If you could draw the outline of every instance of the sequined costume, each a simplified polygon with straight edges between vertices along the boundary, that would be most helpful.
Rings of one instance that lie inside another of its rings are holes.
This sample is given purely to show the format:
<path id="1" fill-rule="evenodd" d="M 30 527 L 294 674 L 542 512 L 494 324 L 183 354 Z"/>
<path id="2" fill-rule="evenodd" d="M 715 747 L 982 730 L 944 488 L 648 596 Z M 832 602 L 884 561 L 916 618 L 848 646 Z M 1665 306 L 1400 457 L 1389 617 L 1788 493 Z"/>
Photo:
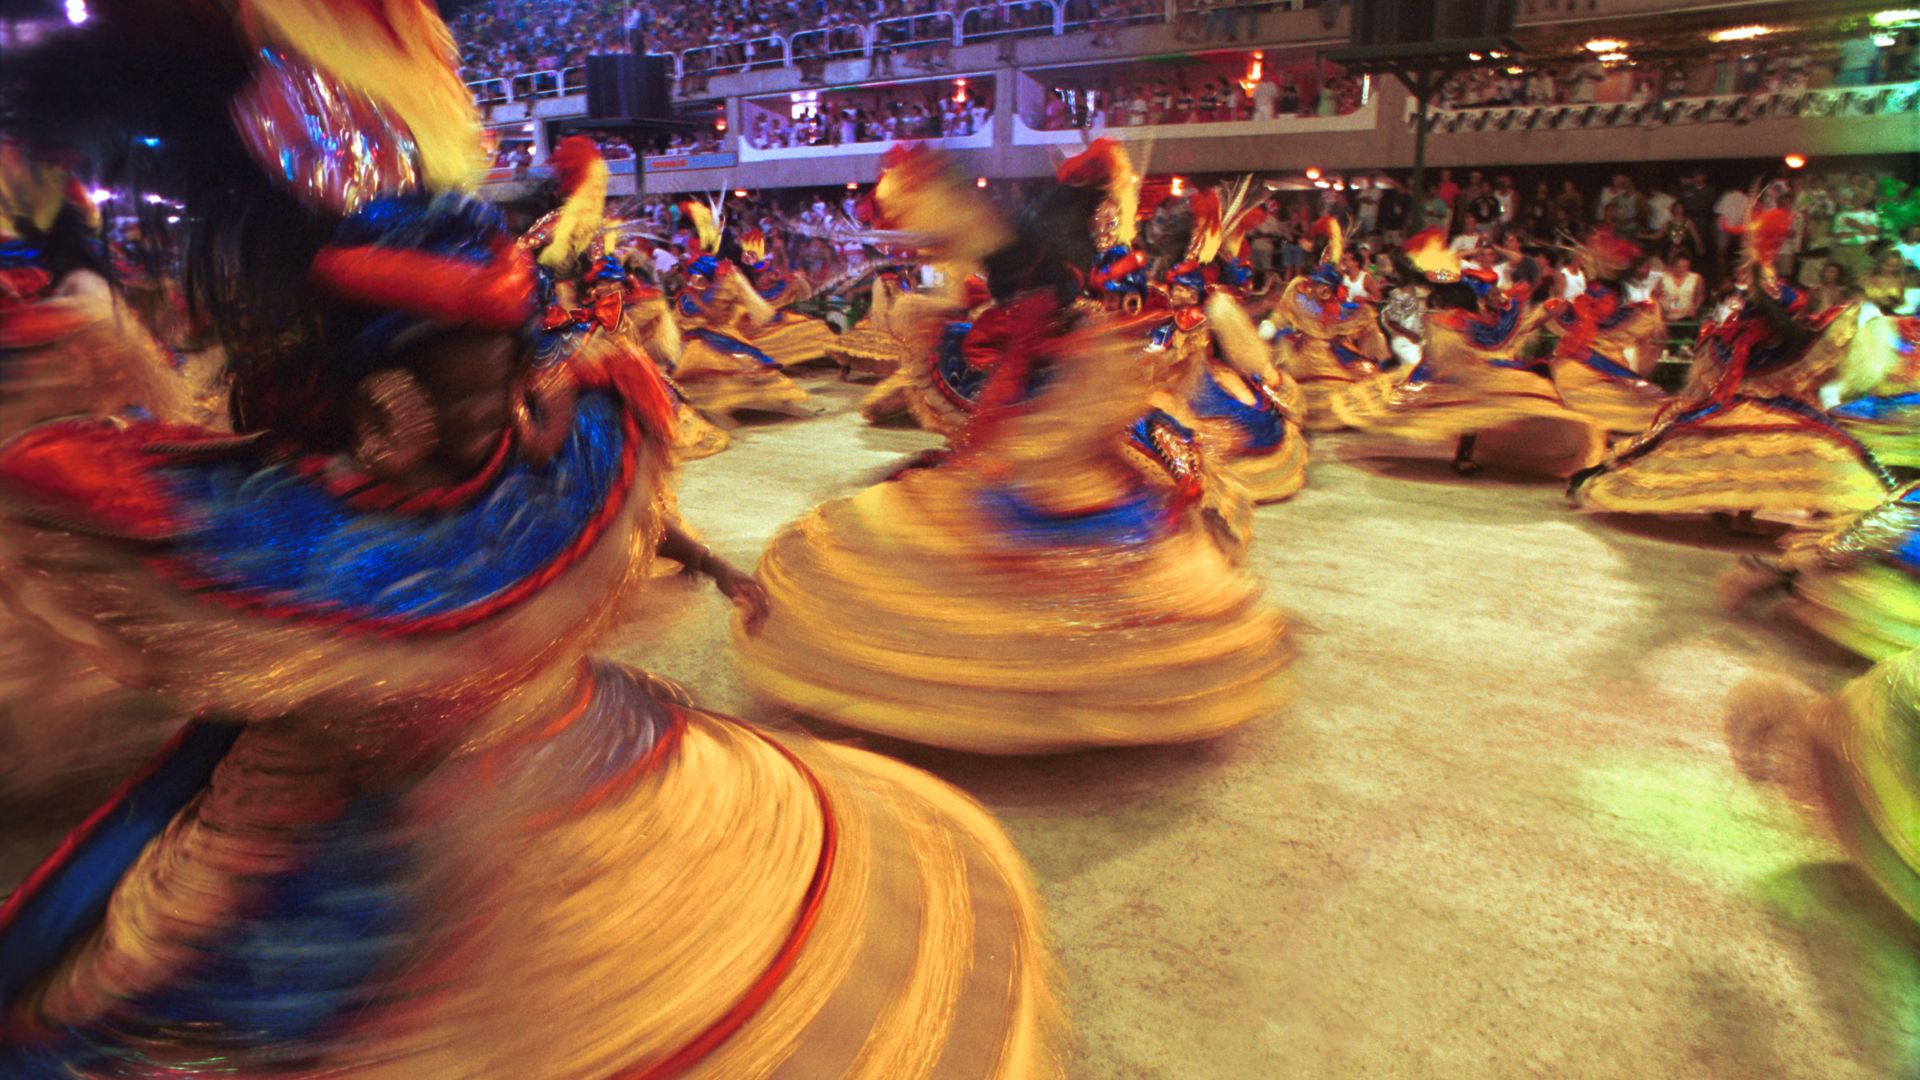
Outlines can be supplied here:
<path id="1" fill-rule="evenodd" d="M 1333 411 L 1347 427 L 1410 441 L 1461 446 L 1460 462 L 1470 461 L 1474 450 L 1562 476 L 1595 464 L 1604 452 L 1607 432 L 1591 419 L 1566 407 L 1544 365 L 1523 359 L 1523 347 L 1550 313 L 1544 305 L 1530 305 L 1525 290 L 1504 297 L 1492 282 L 1464 276 L 1458 259 L 1435 229 L 1408 242 L 1408 259 L 1431 283 L 1430 302 L 1437 306 L 1419 322 L 1424 339 L 1418 364 L 1405 375 L 1383 375 L 1353 385 L 1330 401 Z"/>
<path id="2" fill-rule="evenodd" d="M 1338 241 L 1330 241 L 1327 257 L 1305 277 L 1291 281 L 1267 319 L 1275 326 L 1279 363 L 1298 384 L 1306 399 L 1304 422 L 1307 431 L 1324 432 L 1337 431 L 1346 426 L 1333 411 L 1332 399 L 1352 385 L 1373 380 L 1392 354 L 1373 304 L 1347 298 L 1338 269 Z"/>
<path id="3" fill-rule="evenodd" d="M 694 409 L 718 424 L 731 424 L 734 413 L 748 411 L 809 415 L 806 392 L 780 372 L 780 362 L 751 342 L 754 327 L 771 322 L 777 314 L 755 293 L 750 282 L 731 262 L 702 254 L 689 261 L 686 285 L 672 298 L 672 312 L 679 324 L 682 347 L 678 360 L 668 372 Z"/>
<path id="4" fill-rule="evenodd" d="M 531 268 L 485 204 L 415 186 L 474 161 L 470 100 L 446 61 L 444 29 L 428 6 L 388 2 L 378 14 L 400 32 L 382 36 L 363 9 L 299 0 L 252 0 L 245 25 L 264 60 L 239 94 L 241 123 L 274 107 L 297 121 L 254 133 L 275 143 L 348 130 L 380 184 L 295 190 L 340 222 L 311 261 L 312 299 L 331 336 L 243 371 L 242 401 L 263 372 L 324 356 L 319 387 L 359 365 L 377 424 L 354 425 L 348 451 L 327 450 L 301 418 L 342 403 L 323 396 L 251 400 L 280 423 L 238 437 L 160 421 L 65 420 L 34 428 L 0 448 L 0 560 L 92 638 L 115 674 L 154 685 L 199 719 L 0 907 L 0 1075 L 189 1077 L 294 1073 L 367 1077 L 1026 1077 L 1053 1072 L 1032 899 L 1012 846 L 978 807 L 941 782 L 875 755 L 757 731 L 698 709 L 670 684 L 584 655 L 633 599 L 669 521 L 672 404 L 662 383 L 620 337 L 602 334 L 532 373 L 478 471 L 432 487 L 390 478 L 413 448 L 462 455 L 470 448 L 422 439 L 465 431 L 466 414 L 412 412 L 407 379 L 468 380 L 537 325 Z M 388 73 L 403 91 L 379 104 L 275 48 L 345 40 Z M 224 123 L 224 67 L 196 63 L 197 88 L 173 123 Z M 133 41 L 160 72 L 190 53 L 183 26 L 141 24 Z M 130 32 L 101 14 L 78 43 Z M 289 178 L 305 186 L 338 174 L 324 164 Z M 459 103 L 432 140 L 412 134 Z"/>
<path id="5" fill-rule="evenodd" d="M 1829 415 L 1866 446 L 1885 466 L 1920 469 L 1920 317 L 1881 316 L 1865 323 L 1855 337 L 1845 377 L 1859 386 L 1858 392 L 1842 392 L 1849 399 L 1829 411 Z"/>
<path id="6" fill-rule="evenodd" d="M 1616 435 L 1637 435 L 1647 430 L 1670 398 L 1646 377 L 1663 353 L 1666 341 L 1665 322 L 1656 303 L 1626 301 L 1622 282 L 1643 258 L 1637 247 L 1605 230 L 1589 236 L 1578 250 L 1589 285 L 1582 294 L 1560 305 L 1545 327 L 1555 338 L 1549 366 L 1560 397 L 1569 408 L 1588 415 Z"/>
<path id="7" fill-rule="evenodd" d="M 98 212 L 81 184 L 68 171 L 11 141 L 0 141 L 0 441 L 52 417 L 84 412 L 182 419 L 196 412 L 195 397 L 173 358 L 102 275 Z M 103 782 L 157 746 L 179 719 L 143 695 L 123 691 L 101 674 L 84 652 L 46 629 L 44 613 L 14 610 L 19 597 L 0 579 L 0 815 L 9 816 L 96 780 Z"/>
<path id="8" fill-rule="evenodd" d="M 734 324 L 748 343 L 782 369 L 829 358 L 840 338 L 824 320 L 798 312 L 793 306 L 811 296 L 811 287 L 804 276 L 776 263 L 760 230 L 750 230 L 739 237 L 740 257 L 738 268 L 746 276 L 752 289 L 771 312 L 767 317 Z"/>
<path id="9" fill-rule="evenodd" d="M 1865 448 L 1820 409 L 1820 392 L 1841 370 L 1859 322 L 1851 305 L 1810 316 L 1805 293 L 1768 272 L 1755 271 L 1759 283 L 1739 311 L 1722 323 L 1704 327 L 1686 389 L 1647 432 L 1619 446 L 1600 465 L 1576 477 L 1571 492 L 1576 504 L 1584 509 L 1631 513 L 1740 513 L 1835 514 L 1865 511 L 1888 498 L 1892 480 Z M 1785 225 L 1766 217 L 1749 225 L 1749 237 L 1764 237 L 1777 228 L 1784 236 Z M 1749 265 L 1771 264 L 1763 245 L 1761 259 L 1749 258 Z"/>
<path id="10" fill-rule="evenodd" d="M 1280 615 L 1262 603 L 1257 582 L 1232 565 L 1198 510 L 1198 482 L 1175 487 L 1152 483 L 1116 443 L 1112 433 L 1140 417 L 1149 391 L 1138 358 L 1137 332 L 1075 308 L 1084 240 L 1060 238 L 1083 227 L 1086 191 L 1063 185 L 1037 200 L 1015 238 L 986 262 L 997 302 L 975 320 L 962 348 L 989 371 L 976 413 L 950 457 L 820 506 L 773 538 L 759 566 L 772 611 L 758 635 L 735 634 L 745 674 L 757 691 L 802 713 L 901 738 L 984 753 L 1048 752 L 1087 746 L 1188 740 L 1214 735 L 1268 712 L 1291 648 Z M 953 197 L 967 221 L 987 221 L 993 213 Z"/>

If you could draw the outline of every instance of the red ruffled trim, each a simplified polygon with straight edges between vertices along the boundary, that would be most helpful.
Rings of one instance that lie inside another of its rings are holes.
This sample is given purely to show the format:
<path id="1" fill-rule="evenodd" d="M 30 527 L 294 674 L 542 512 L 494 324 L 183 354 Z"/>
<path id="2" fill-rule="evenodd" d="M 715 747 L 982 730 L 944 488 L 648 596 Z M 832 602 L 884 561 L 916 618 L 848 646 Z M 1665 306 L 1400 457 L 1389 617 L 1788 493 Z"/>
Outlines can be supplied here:
<path id="1" fill-rule="evenodd" d="M 793 927 L 779 951 L 736 1003 L 705 1030 L 672 1054 L 650 1065 L 633 1067 L 611 1074 L 607 1080 L 667 1080 L 694 1066 L 746 1024 L 769 1000 L 794 965 L 818 920 L 837 855 L 838 829 L 831 802 L 821 781 L 788 747 L 767 735 L 745 728 L 779 752 L 800 772 L 813 792 L 822 816 L 822 837 L 815 869 L 803 896 Z"/>

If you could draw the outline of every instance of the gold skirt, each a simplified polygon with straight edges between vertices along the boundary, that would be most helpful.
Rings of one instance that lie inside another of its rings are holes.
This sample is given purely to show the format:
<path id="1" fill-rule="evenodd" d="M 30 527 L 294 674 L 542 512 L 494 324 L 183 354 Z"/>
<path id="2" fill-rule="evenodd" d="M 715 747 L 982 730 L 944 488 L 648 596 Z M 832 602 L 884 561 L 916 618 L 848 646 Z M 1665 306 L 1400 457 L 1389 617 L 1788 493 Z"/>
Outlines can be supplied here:
<path id="1" fill-rule="evenodd" d="M 869 379 L 885 379 L 910 361 L 910 347 L 888 330 L 863 323 L 838 336 L 827 354 L 851 375 Z"/>
<path id="2" fill-rule="evenodd" d="M 1881 463 L 1888 466 L 1920 469 L 1920 407 L 1910 407 L 1884 417 L 1873 419 L 1841 419 L 1842 427 L 1865 445 Z"/>
<path id="3" fill-rule="evenodd" d="M 1418 443 L 1450 444 L 1467 435 L 1481 435 L 1477 458 L 1506 460 L 1562 477 L 1598 463 L 1605 454 L 1606 431 L 1598 422 L 1561 404 L 1549 380 L 1518 371 L 1484 385 L 1405 382 L 1387 374 L 1356 384 L 1331 400 L 1331 409 L 1344 425 L 1370 433 Z"/>
<path id="4" fill-rule="evenodd" d="M 1304 400 L 1301 424 L 1307 432 L 1328 433 L 1344 430 L 1348 426 L 1335 411 L 1334 401 L 1356 385 L 1374 378 L 1392 378 L 1392 375 L 1376 375 L 1370 374 L 1360 379 L 1346 379 L 1324 375 L 1317 375 L 1297 380 Z"/>
<path id="5" fill-rule="evenodd" d="M 1814 762 L 1823 797 L 1837 831 L 1862 867 L 1910 918 L 1920 923 L 1920 652 L 1908 651 L 1888 659 L 1815 709 L 1812 716 L 1815 740 Z"/>
<path id="6" fill-rule="evenodd" d="M 777 309 L 776 321 L 769 325 L 752 327 L 748 342 L 772 358 L 781 369 L 825 359 L 833 352 L 839 340 L 832 328 L 822 320 L 784 309 Z"/>
<path id="7" fill-rule="evenodd" d="M 688 404 L 714 423 L 730 427 L 732 414 L 745 411 L 784 413 L 799 416 L 810 415 L 807 393 L 778 369 L 749 356 L 731 353 L 695 334 L 688 334 L 672 375 Z"/>
<path id="8" fill-rule="evenodd" d="M 1879 661 L 1920 648 L 1920 576 L 1894 560 L 1894 552 L 1920 531 L 1920 507 L 1911 484 L 1898 496 L 1862 514 L 1820 527 L 1799 530 L 1787 540 L 1781 566 L 1793 576 L 1792 613 L 1816 632 L 1868 659 Z"/>
<path id="9" fill-rule="evenodd" d="M 1581 362 L 1559 360 L 1551 364 L 1553 381 L 1566 408 L 1590 417 L 1611 433 L 1622 435 L 1638 435 L 1650 427 L 1670 397 L 1647 380 L 1616 378 L 1599 372 Z"/>
<path id="10" fill-rule="evenodd" d="M 218 1058 L 248 1074 L 292 1063 L 309 1073 L 377 1078 L 795 1078 L 1021 1078 L 1058 1076 L 1056 1019 L 1034 897 L 1019 854 L 982 808 L 945 783 L 883 756 L 762 732 L 680 705 L 673 725 L 631 766 L 609 772 L 596 754 L 568 753 L 568 727 L 451 758 L 398 797 L 390 835 L 412 852 L 397 886 L 410 899 L 363 1005 L 293 1045 L 213 1029 L 204 1042 L 191 1023 L 144 1024 L 138 986 L 163 988 L 193 968 L 167 968 L 167 950 L 190 966 L 200 941 L 249 922 L 251 882 L 298 865 L 303 821 L 324 829 L 359 788 L 316 741 L 253 728 L 241 736 L 206 792 L 154 840 L 119 885 L 102 932 L 74 951 L 83 962 L 34 997 L 43 1017 L 113 1009 L 110 1039 L 135 1030 L 161 1033 L 139 1047 L 149 1058 L 178 1065 Z"/>
<path id="11" fill-rule="evenodd" d="M 1271 712 L 1279 703 L 1274 680 L 1289 662 L 1291 650 L 1281 614 L 1262 602 L 1256 581 L 1234 567 L 1197 514 L 1144 542 L 1045 547 L 1016 545 L 982 509 L 977 481 L 969 470 L 950 466 L 916 471 L 821 506 L 774 538 L 757 571 L 772 611 L 757 635 L 734 634 L 748 680 L 759 692 L 801 713 L 913 741 L 984 753 L 1040 753 L 1103 745 L 1173 742 L 1209 737 Z"/>
<path id="12" fill-rule="evenodd" d="M 723 429 L 708 421 L 686 400 L 677 401 L 674 452 L 677 461 L 689 461 L 708 457 L 727 449 L 731 442 L 731 436 Z"/>
<path id="13" fill-rule="evenodd" d="M 1668 423 L 1619 449 L 1573 493 L 1581 508 L 1608 512 L 1661 514 L 1765 512 L 1817 514 L 1861 513 L 1878 505 L 1891 494 L 1884 477 L 1848 438 L 1790 414 L 1737 398 L 1720 411 L 1703 419 Z"/>

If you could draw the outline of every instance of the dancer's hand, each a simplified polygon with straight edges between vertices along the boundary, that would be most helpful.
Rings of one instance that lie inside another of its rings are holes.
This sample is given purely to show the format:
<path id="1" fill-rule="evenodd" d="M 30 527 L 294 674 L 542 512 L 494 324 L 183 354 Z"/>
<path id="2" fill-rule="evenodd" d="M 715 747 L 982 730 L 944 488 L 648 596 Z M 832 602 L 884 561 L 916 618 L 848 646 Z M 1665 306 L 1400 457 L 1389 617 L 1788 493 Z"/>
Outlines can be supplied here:
<path id="1" fill-rule="evenodd" d="M 750 635 L 757 635 L 769 612 L 769 598 L 764 588 L 751 575 L 743 574 L 722 563 L 711 570 L 717 588 L 740 610 L 743 629 Z"/>

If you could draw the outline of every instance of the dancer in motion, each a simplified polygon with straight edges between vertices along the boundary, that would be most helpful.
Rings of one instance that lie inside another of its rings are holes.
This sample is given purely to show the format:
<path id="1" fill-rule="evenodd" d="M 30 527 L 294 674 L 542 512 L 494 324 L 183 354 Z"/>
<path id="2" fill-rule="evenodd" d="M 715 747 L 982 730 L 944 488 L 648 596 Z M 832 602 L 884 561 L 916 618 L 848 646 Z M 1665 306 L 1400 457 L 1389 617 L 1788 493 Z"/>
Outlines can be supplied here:
<path id="1" fill-rule="evenodd" d="M 1475 449 L 1561 477 L 1596 463 L 1605 451 L 1606 433 L 1596 421 L 1565 406 L 1544 366 L 1523 360 L 1521 351 L 1550 313 L 1545 305 L 1530 305 L 1526 286 L 1503 296 L 1490 272 L 1465 270 L 1439 230 L 1428 230 L 1411 239 L 1405 250 L 1407 265 L 1428 283 L 1428 310 L 1421 322 L 1423 341 L 1418 365 L 1407 375 L 1381 375 L 1353 386 L 1331 400 L 1333 412 L 1348 427 L 1411 441 L 1454 445 L 1454 469 L 1463 473 L 1478 472 Z"/>
<path id="2" fill-rule="evenodd" d="M 882 265 L 871 273 L 868 307 L 858 323 L 836 337 L 827 354 L 840 365 L 846 377 L 867 380 L 885 380 L 912 359 L 904 317 L 896 328 L 895 317 L 900 302 L 917 291 L 915 276 L 917 267 L 910 259 Z"/>
<path id="3" fill-rule="evenodd" d="M 570 355 L 536 366 L 528 340 L 538 313 L 531 264 L 492 209 L 457 193 L 478 157 L 477 124 L 437 16 L 413 0 L 347 7 L 310 0 L 249 0 L 232 25 L 209 26 L 174 5 L 120 6 L 54 51 L 8 67 L 15 105 L 110 114 L 181 149 L 182 188 L 202 223 L 197 299 L 235 350 L 238 436 L 159 421 L 61 420 L 33 428 L 0 448 L 0 563 L 88 636 L 114 674 L 156 687 L 200 719 L 0 907 L 0 1075 L 29 1077 L 314 1074 L 378 1077 L 1026 1077 L 1053 1072 L 1032 900 L 1015 852 L 978 806 L 928 776 L 865 753 L 760 733 L 696 708 L 666 682 L 584 656 L 660 553 L 709 573 L 743 604 L 756 602 L 752 583 L 689 541 L 672 519 L 667 478 L 672 408 L 665 389 L 619 335 L 588 333 Z"/>
<path id="4" fill-rule="evenodd" d="M 199 411 L 190 388 L 171 356 L 110 282 L 98 211 L 80 181 L 54 159 L 17 141 L 0 140 L 0 441 L 48 418 L 84 412 L 186 419 Z M 23 814 L 68 790 L 104 784 L 158 746 L 179 718 L 148 695 L 121 689 L 103 676 L 83 652 L 46 629 L 44 613 L 15 613 L 3 601 L 14 592 L 0 580 L 0 817 Z"/>
<path id="5" fill-rule="evenodd" d="M 680 334 L 662 293 L 631 275 L 610 249 L 619 237 L 620 225 L 604 221 L 607 168 L 596 145 L 585 136 L 571 136 L 561 142 L 552 157 L 562 205 L 539 220 L 519 242 L 537 256 L 545 312 L 535 356 L 548 360 L 576 349 L 582 335 L 600 332 L 625 336 L 663 378 L 675 401 L 675 451 L 677 460 L 692 460 L 718 453 L 731 443 L 730 435 L 698 414 L 667 373 L 677 368 L 683 351 Z M 581 271 L 578 282 L 571 278 L 575 269 Z"/>
<path id="6" fill-rule="evenodd" d="M 1332 399 L 1354 384 L 1365 382 L 1380 374 L 1382 365 L 1393 355 L 1372 304 L 1346 294 L 1338 264 L 1345 248 L 1338 223 L 1327 217 L 1315 224 L 1315 233 L 1327 239 L 1321 260 L 1309 274 L 1290 283 L 1267 319 L 1275 325 L 1281 365 L 1301 387 L 1306 403 L 1304 422 L 1307 431 L 1332 432 L 1345 426 L 1333 410 Z"/>
<path id="7" fill-rule="evenodd" d="M 773 323 L 779 314 L 757 293 L 748 277 L 730 260 L 719 255 L 723 232 L 710 207 L 692 201 L 681 204 L 682 213 L 694 224 L 694 241 L 684 267 L 685 283 L 673 298 L 672 309 L 681 329 L 682 346 L 678 360 L 668 373 L 690 404 L 704 416 L 723 427 L 733 425 L 736 412 L 763 412 L 810 415 L 806 392 L 781 373 L 779 361 L 750 342 L 757 328 Z"/>
<path id="8" fill-rule="evenodd" d="M 1033 202 L 984 259 L 995 303 L 974 320 L 961 351 L 989 373 L 978 408 L 949 458 L 823 505 L 775 537 L 759 565 L 771 612 L 757 635 L 741 623 L 735 637 L 750 682 L 764 694 L 804 713 L 906 739 L 987 753 L 1046 752 L 1091 746 L 1195 739 L 1223 732 L 1273 708 L 1272 679 L 1286 664 L 1290 650 L 1281 617 L 1261 602 L 1255 581 L 1231 565 L 1194 506 L 1197 490 L 1153 484 L 1122 451 L 1114 433 L 1143 414 L 1148 392 L 1134 331 L 1078 307 L 1083 271 L 1095 258 L 1086 224 L 1106 193 L 1101 186 L 1062 185 Z M 959 242 L 981 242 L 997 225 L 993 212 L 927 154 L 896 160 L 875 191 L 879 209 L 892 220 L 909 216 L 899 201 L 936 204 L 943 220 L 967 223 Z"/>
<path id="9" fill-rule="evenodd" d="M 1855 385 L 1840 388 L 1839 395 L 1848 399 L 1828 412 L 1851 434 L 1860 440 L 1884 466 L 1920 470 L 1920 316 L 1881 316 L 1867 321 L 1856 334 L 1843 377 Z"/>
<path id="10" fill-rule="evenodd" d="M 1298 492 L 1306 483 L 1308 449 L 1301 421 L 1306 412 L 1304 396 L 1293 379 L 1275 367 L 1242 303 L 1252 274 L 1239 257 L 1245 236 L 1259 210 L 1245 205 L 1249 184 L 1242 180 L 1223 203 L 1217 192 L 1200 191 L 1188 200 L 1184 245 L 1179 245 L 1150 308 L 1156 315 L 1146 353 L 1154 371 L 1154 404 L 1191 431 L 1205 460 L 1244 488 L 1253 503 L 1281 501 Z"/>
<path id="11" fill-rule="evenodd" d="M 1920 648 L 1889 657 L 1813 710 L 1809 725 L 1813 738 L 1812 763 L 1822 799 L 1834 828 L 1860 865 L 1907 917 L 1920 925 Z"/>
<path id="12" fill-rule="evenodd" d="M 1634 244 L 1605 228 L 1592 233 L 1575 249 L 1588 288 L 1561 306 L 1545 326 L 1556 338 L 1549 366 L 1561 399 L 1570 409 L 1586 414 L 1616 435 L 1637 435 L 1647 430 L 1669 397 L 1646 377 L 1663 353 L 1666 338 L 1664 320 L 1656 303 L 1627 301 L 1625 283 L 1645 261 L 1645 254 Z"/>
<path id="13" fill-rule="evenodd" d="M 752 228 L 739 236 L 739 269 L 744 272 L 754 291 L 771 311 L 771 316 L 741 325 L 753 346 L 783 368 L 825 359 L 833 352 L 839 337 L 825 321 L 794 310 L 793 305 L 809 298 L 813 291 L 803 275 L 782 263 L 768 248 L 764 233 Z"/>
<path id="14" fill-rule="evenodd" d="M 1725 322 L 1704 328 L 1687 385 L 1677 402 L 1645 433 L 1616 449 L 1602 464 L 1575 476 L 1570 492 L 1578 507 L 1628 513 L 1710 513 L 1749 518 L 1757 512 L 1804 515 L 1858 513 L 1879 504 L 1891 494 L 1893 480 L 1867 450 L 1821 409 L 1823 390 L 1840 377 L 1858 322 L 1855 304 L 1809 314 L 1806 294 L 1774 273 L 1774 255 L 1790 224 L 1785 210 L 1760 211 L 1746 226 L 1746 269 L 1753 283 L 1740 310 Z"/>

